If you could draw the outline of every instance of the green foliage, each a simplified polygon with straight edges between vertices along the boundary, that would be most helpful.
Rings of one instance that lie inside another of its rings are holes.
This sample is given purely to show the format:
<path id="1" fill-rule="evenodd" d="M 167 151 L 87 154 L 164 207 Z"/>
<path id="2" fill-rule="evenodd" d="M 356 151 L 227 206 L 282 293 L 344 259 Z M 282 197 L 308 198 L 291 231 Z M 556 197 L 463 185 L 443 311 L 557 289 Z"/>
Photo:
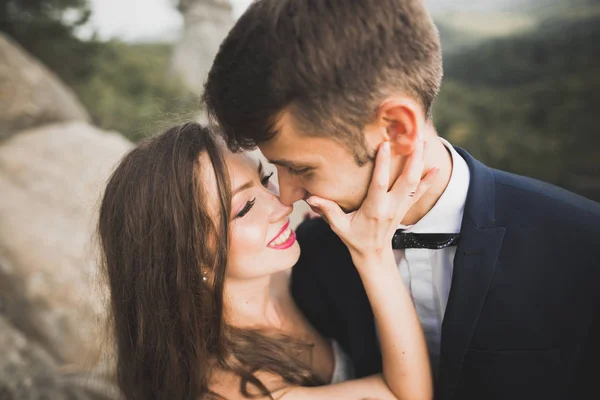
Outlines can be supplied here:
<path id="1" fill-rule="evenodd" d="M 82 42 L 75 37 L 76 29 L 87 22 L 90 16 L 90 11 L 88 0 L 0 0 L 0 31 L 7 33 L 31 53 L 41 60 L 51 69 L 58 72 L 64 80 L 69 81 L 85 76 L 91 69 L 90 59 L 96 50 L 95 43 L 91 42 L 87 43 Z M 66 64 L 70 68 L 65 68 Z"/>
<path id="2" fill-rule="evenodd" d="M 463 51 L 468 48 L 480 43 L 484 39 L 478 36 L 460 30 L 443 20 L 438 20 L 436 23 L 442 42 L 442 48 L 445 56 L 458 52 Z"/>
<path id="3" fill-rule="evenodd" d="M 463 50 L 491 39 L 504 37 L 527 31 L 534 28 L 537 23 L 537 19 L 532 16 L 513 12 L 452 12 L 437 16 L 436 23 L 442 39 L 442 43 L 444 54 L 447 55 Z"/>
<path id="4" fill-rule="evenodd" d="M 596 95 L 600 90 L 600 54 L 597 44 L 600 39 L 600 18 L 591 17 L 578 20 L 554 18 L 545 21 L 533 32 L 487 42 L 475 48 L 446 56 L 446 80 L 435 110 L 436 124 L 441 134 L 457 144 L 466 147 L 476 156 L 491 166 L 549 181 L 596 200 L 600 200 L 600 141 L 596 119 L 597 111 L 600 107 L 600 98 Z"/>
<path id="5" fill-rule="evenodd" d="M 90 16 L 90 10 L 88 0 L 1 0 L 0 5 L 0 29 L 23 41 L 28 38 L 33 38 L 41 33 L 52 33 L 66 37 L 72 34 L 76 28 L 87 22 Z M 71 12 L 69 16 L 64 13 Z"/>
<path id="6" fill-rule="evenodd" d="M 454 57 L 448 57 L 445 61 L 445 71 L 448 76 L 461 81 L 467 82 L 471 85 L 486 85 L 499 88 L 524 84 L 541 79 L 560 77 L 575 72 L 579 73 L 598 66 L 600 51 L 597 41 L 600 37 L 600 18 L 587 18 L 574 21 L 557 19 L 546 20 L 534 31 L 525 35 L 515 36 L 505 39 L 486 42 L 473 51 Z"/>
<path id="7" fill-rule="evenodd" d="M 169 76 L 168 66 L 171 51 L 170 46 L 161 44 L 141 45 L 99 41 L 95 38 L 85 41 L 78 38 L 75 33 L 80 26 L 88 21 L 90 14 L 88 0 L 0 0 L 0 30 L 8 34 L 52 70 L 69 86 L 73 89 L 91 115 L 94 123 L 104 129 L 115 130 L 135 141 L 149 133 L 155 133 L 174 120 L 190 117 L 190 113 L 198 111 L 198 100 L 176 79 Z"/>
<path id="8" fill-rule="evenodd" d="M 520 12 L 532 14 L 540 18 L 555 18 L 560 16 L 561 19 L 583 18 L 591 16 L 591 14 L 597 14 L 600 8 L 600 3 L 596 0 L 525 0 L 522 5 L 516 4 L 514 8 Z"/>
<path id="9" fill-rule="evenodd" d="M 163 129 L 166 124 L 172 123 L 176 120 L 190 118 L 199 111 L 199 101 L 192 93 L 186 90 L 179 80 L 169 76 L 168 72 L 171 50 L 169 45 L 161 44 L 126 44 L 118 42 L 102 43 L 93 60 L 94 70 L 86 79 L 76 81 L 72 85 L 81 100 L 91 114 L 95 123 L 103 129 L 117 130 L 132 140 L 136 141 L 150 133 L 155 133 Z"/>

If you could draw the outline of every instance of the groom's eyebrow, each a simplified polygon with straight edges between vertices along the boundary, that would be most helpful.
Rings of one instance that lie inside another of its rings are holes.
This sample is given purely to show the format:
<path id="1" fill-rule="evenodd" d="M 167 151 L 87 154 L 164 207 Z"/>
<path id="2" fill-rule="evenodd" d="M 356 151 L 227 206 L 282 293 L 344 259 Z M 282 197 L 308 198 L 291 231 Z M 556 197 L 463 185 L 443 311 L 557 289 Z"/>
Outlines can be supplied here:
<path id="1" fill-rule="evenodd" d="M 233 191 L 232 195 L 234 196 L 239 193 L 250 188 L 254 186 L 255 184 L 254 180 L 252 180 L 247 182 L 235 189 Z M 261 176 L 262 178 L 263 170 L 263 165 L 261 161 L 260 160 L 257 169 L 260 178 Z"/>
<path id="2" fill-rule="evenodd" d="M 300 169 L 311 168 L 311 167 L 305 164 L 297 163 L 291 161 L 285 160 L 269 160 L 270 163 L 284 167 L 289 168 L 296 169 Z"/>

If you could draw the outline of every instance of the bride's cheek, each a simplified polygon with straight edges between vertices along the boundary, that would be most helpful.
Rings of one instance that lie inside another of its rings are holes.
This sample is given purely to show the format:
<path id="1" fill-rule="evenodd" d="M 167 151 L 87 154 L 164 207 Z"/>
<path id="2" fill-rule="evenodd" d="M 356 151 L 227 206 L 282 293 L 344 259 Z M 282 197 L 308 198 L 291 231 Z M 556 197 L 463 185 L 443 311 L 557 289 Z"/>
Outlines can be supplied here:
<path id="1" fill-rule="evenodd" d="M 265 237 L 266 233 L 264 228 L 260 221 L 254 218 L 247 218 L 243 221 L 240 221 L 231 228 L 230 249 L 235 252 L 254 253 L 261 251 L 266 246 Z"/>

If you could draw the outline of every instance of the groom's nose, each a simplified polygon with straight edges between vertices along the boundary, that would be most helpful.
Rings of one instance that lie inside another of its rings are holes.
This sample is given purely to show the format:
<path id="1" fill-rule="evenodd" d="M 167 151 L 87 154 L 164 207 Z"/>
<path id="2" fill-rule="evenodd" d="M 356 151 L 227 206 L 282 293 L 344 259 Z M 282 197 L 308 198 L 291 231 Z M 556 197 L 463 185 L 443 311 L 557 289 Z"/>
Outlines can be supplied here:
<path id="1" fill-rule="evenodd" d="M 292 176 L 288 173 L 281 173 L 281 171 L 278 175 L 280 198 L 281 202 L 286 205 L 292 205 L 296 202 L 304 199 L 306 195 L 306 190 L 298 183 L 296 178 Z"/>

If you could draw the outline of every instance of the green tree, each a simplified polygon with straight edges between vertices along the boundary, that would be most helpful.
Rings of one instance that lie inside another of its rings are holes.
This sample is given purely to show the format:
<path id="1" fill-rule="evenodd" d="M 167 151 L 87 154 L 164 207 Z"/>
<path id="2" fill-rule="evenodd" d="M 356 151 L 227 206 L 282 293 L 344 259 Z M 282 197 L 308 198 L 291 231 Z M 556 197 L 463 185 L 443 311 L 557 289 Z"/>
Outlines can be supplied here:
<path id="1" fill-rule="evenodd" d="M 93 54 L 98 51 L 99 44 L 94 40 L 83 42 L 76 37 L 75 33 L 78 28 L 88 22 L 91 12 L 88 0 L 0 0 L 0 30 L 12 37 L 26 49 L 59 75 L 64 81 L 69 82 L 89 76 L 93 70 Z"/>
<path id="2" fill-rule="evenodd" d="M 88 41 L 77 38 L 76 31 L 89 21 L 91 13 L 88 0 L 0 0 L 0 30 L 11 36 L 27 50 L 52 70 L 68 85 L 72 88 L 89 112 L 95 124 L 104 129 L 118 131 L 135 141 L 150 133 L 155 133 L 171 121 L 190 118 L 198 109 L 199 103 L 196 97 L 181 84 L 177 78 L 169 75 L 168 65 L 171 54 L 171 46 L 160 44 L 127 44 L 116 41 L 102 42 L 94 36 Z"/>
<path id="3" fill-rule="evenodd" d="M 554 17 L 540 24 L 537 30 L 503 39 L 492 40 L 475 47 L 448 56 L 445 60 L 445 83 L 435 109 L 435 119 L 441 134 L 449 138 L 452 142 L 465 147 L 490 166 L 548 181 L 596 200 L 600 202 L 600 142 L 597 125 L 597 111 L 600 107 L 600 98 L 596 95 L 600 90 L 600 53 L 597 44 L 600 39 L 600 17 L 591 14 L 579 19 Z"/>

